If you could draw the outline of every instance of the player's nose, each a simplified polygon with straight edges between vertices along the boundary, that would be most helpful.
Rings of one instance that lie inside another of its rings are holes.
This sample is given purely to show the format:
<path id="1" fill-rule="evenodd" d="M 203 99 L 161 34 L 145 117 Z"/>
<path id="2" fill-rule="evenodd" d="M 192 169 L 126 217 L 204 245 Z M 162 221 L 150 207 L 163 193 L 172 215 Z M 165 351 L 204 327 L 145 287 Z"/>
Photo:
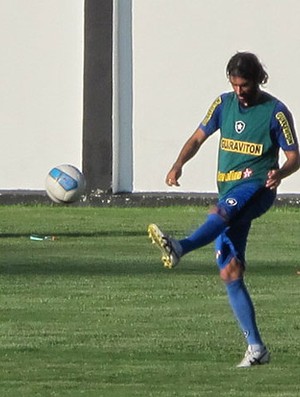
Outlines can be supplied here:
<path id="1" fill-rule="evenodd" d="M 242 94 L 242 90 L 241 87 L 237 86 L 235 87 L 235 91 L 238 96 Z"/>

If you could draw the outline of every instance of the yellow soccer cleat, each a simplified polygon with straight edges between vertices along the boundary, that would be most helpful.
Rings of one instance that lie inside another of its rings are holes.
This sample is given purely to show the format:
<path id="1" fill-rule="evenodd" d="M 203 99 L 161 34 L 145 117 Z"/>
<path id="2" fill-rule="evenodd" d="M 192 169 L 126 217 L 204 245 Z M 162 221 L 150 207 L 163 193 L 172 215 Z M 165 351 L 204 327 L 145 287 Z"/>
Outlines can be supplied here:
<path id="1" fill-rule="evenodd" d="M 160 250 L 162 254 L 161 260 L 162 260 L 164 267 L 170 269 L 175 267 L 179 262 L 182 253 L 182 249 L 180 244 L 177 240 L 173 239 L 166 235 L 159 229 L 157 225 L 151 223 L 148 227 L 148 231 L 149 237 L 152 241 L 152 243 L 156 245 Z"/>

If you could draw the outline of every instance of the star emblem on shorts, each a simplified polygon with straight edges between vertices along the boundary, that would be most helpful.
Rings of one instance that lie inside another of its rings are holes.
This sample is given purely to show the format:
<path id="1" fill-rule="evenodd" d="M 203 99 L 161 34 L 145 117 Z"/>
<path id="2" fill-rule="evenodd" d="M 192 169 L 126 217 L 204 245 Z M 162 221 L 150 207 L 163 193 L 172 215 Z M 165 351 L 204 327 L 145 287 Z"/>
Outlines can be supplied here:
<path id="1" fill-rule="evenodd" d="M 253 172 L 250 168 L 246 168 L 243 172 L 243 178 L 247 178 L 252 177 L 250 176 L 254 173 Z"/>

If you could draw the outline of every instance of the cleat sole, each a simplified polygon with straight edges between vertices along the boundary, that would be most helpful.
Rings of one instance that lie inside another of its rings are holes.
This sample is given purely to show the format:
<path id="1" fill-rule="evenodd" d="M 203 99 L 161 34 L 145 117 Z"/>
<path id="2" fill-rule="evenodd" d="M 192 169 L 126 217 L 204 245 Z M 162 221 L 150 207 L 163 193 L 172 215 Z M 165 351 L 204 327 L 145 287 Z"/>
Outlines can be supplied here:
<path id="1" fill-rule="evenodd" d="M 160 250 L 162 255 L 161 259 L 164 267 L 168 269 L 172 269 L 172 265 L 171 260 L 167 253 L 166 254 L 165 244 L 163 238 L 160 236 L 156 226 L 157 225 L 151 224 L 148 227 L 148 234 L 152 244 L 156 245 Z"/>

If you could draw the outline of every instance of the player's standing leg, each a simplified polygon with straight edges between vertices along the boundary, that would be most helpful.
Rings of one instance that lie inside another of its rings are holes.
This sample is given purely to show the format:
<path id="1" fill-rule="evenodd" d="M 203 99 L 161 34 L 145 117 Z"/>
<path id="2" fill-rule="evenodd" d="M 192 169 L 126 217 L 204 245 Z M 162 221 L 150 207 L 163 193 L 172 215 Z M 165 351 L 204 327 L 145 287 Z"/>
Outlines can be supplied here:
<path id="1" fill-rule="evenodd" d="M 245 267 L 244 252 L 246 245 L 247 236 L 250 228 L 250 222 L 243 225 L 239 224 L 235 230 L 230 229 L 223 233 L 216 241 L 216 252 L 217 262 L 220 269 L 220 278 L 224 281 L 227 292 L 230 305 L 248 344 L 248 348 L 245 357 L 239 365 L 241 367 L 249 367 L 255 364 L 261 364 L 269 362 L 269 354 L 263 342 L 257 326 L 254 307 L 250 296 L 244 281 L 244 273 Z M 237 233 L 232 233 L 234 231 Z"/>
<path id="2" fill-rule="evenodd" d="M 260 216 L 268 210 L 272 205 L 276 196 L 276 192 L 266 189 L 261 189 L 252 198 L 230 222 L 230 227 L 221 234 L 216 241 L 216 250 L 217 262 L 220 269 L 220 276 L 225 283 L 230 305 L 240 325 L 248 344 L 248 348 L 244 358 L 238 366 L 241 367 L 249 367 L 253 365 L 269 363 L 270 355 L 263 342 L 256 323 L 255 310 L 251 298 L 244 282 L 245 260 L 245 254 L 248 235 L 252 220 Z M 239 201 L 238 195 L 234 198 Z"/>

